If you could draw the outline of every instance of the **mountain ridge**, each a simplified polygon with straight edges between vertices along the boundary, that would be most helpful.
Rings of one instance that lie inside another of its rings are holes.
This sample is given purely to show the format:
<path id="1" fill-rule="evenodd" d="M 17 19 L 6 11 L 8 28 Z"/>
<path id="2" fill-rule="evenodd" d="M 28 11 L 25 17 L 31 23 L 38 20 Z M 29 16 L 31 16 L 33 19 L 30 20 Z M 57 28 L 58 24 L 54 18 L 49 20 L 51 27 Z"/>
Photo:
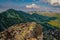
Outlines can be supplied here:
<path id="1" fill-rule="evenodd" d="M 0 33 L 0 40 L 43 40 L 42 28 L 40 27 L 41 25 L 36 24 L 38 23 L 32 22 L 27 22 L 29 23 L 25 23 L 17 24 L 12 26 L 6 30 Z M 39 30 L 40 30 L 40 31 L 39 32 Z M 3 36 L 3 37 L 2 38 L 2 36 Z M 5 37 L 5 38 L 4 39 L 4 37 Z"/>
<path id="2" fill-rule="evenodd" d="M 55 38 L 56 38 L 56 40 L 60 39 L 59 36 L 60 35 L 58 31 L 55 35 L 55 33 L 55 32 L 60 30 L 60 29 L 54 26 L 49 24 L 48 22 L 52 20 L 53 20 L 57 19 L 55 17 L 51 17 L 40 15 L 36 13 L 35 13 L 31 15 L 28 13 L 22 11 L 10 10 L 12 9 L 9 10 L 4 12 L 0 14 L 0 20 L 1 18 L 0 23 L 0 32 L 5 31 L 3 30 L 7 29 L 13 25 L 19 24 L 22 23 L 32 22 L 36 22 L 37 24 L 41 25 L 42 29 L 42 30 L 44 37 L 43 39 L 46 40 L 44 39 L 49 40 L 47 39 L 52 40 Z M 54 34 L 52 34 L 53 32 Z M 40 30 L 39 29 L 39 31 L 40 31 Z M 59 35 L 58 36 L 58 34 L 59 34 Z M 51 39 L 51 37 L 52 37 L 52 38 Z"/>
<path id="3" fill-rule="evenodd" d="M 35 14 L 33 14 L 31 15 L 22 11 L 17 11 L 13 9 L 9 9 L 6 11 L 0 14 L 0 18 L 1 20 L 0 20 L 0 26 L 1 26 L 1 28 L 2 28 L 2 26 L 6 28 L 3 29 L 8 28 L 10 25 L 17 24 L 17 23 L 22 23 L 22 22 L 31 22 L 31 21 L 39 22 L 40 23 L 40 22 L 44 22 L 44 21 L 50 21 L 50 20 L 53 20 L 50 17 L 47 17 L 45 18 L 45 16 L 39 15 L 38 14 L 35 15 Z M 43 18 L 43 21 L 42 18 Z M 48 18 L 48 19 L 47 19 Z M 2 29 L 1 30 L 2 30 Z"/>

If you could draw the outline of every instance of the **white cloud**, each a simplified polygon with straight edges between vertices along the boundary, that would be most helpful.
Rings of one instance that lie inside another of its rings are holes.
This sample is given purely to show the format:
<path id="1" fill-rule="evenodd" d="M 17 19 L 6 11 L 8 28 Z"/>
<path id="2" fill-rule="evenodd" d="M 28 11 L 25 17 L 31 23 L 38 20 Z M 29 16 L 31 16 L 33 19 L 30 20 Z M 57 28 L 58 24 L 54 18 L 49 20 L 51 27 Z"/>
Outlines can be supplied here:
<path id="1" fill-rule="evenodd" d="M 35 4 L 30 4 L 32 5 L 26 5 L 26 8 L 41 8 L 39 6 Z"/>
<path id="2" fill-rule="evenodd" d="M 49 3 L 53 6 L 60 6 L 60 0 L 48 0 Z"/>
<path id="3" fill-rule="evenodd" d="M 60 6 L 60 0 L 50 0 L 50 4 L 54 6 Z"/>
<path id="4" fill-rule="evenodd" d="M 47 2 L 53 6 L 60 6 L 60 0 L 42 0 L 43 2 Z"/>

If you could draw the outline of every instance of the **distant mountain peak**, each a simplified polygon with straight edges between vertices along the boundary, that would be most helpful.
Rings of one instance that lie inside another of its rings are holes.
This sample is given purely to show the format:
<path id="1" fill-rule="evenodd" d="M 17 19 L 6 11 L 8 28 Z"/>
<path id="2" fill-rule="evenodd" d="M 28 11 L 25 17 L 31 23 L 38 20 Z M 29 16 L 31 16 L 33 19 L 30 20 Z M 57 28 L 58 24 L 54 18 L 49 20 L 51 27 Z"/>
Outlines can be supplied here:
<path id="1" fill-rule="evenodd" d="M 16 10 L 14 9 L 7 9 L 10 10 Z"/>
<path id="2" fill-rule="evenodd" d="M 14 9 L 8 9 L 7 11 L 9 12 L 10 11 L 17 11 Z"/>

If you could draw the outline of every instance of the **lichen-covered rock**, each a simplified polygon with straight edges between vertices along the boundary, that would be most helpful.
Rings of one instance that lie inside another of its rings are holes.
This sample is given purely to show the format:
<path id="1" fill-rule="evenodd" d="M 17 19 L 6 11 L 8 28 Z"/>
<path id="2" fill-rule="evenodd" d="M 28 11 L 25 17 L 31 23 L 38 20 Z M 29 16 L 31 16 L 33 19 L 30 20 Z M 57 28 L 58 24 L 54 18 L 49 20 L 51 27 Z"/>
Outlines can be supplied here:
<path id="1" fill-rule="evenodd" d="M 12 26 L 6 30 L 0 33 L 0 40 L 43 40 L 43 35 L 41 25 L 38 24 L 34 22 L 29 23 L 28 21 L 28 23 L 24 23 L 18 24 Z"/>

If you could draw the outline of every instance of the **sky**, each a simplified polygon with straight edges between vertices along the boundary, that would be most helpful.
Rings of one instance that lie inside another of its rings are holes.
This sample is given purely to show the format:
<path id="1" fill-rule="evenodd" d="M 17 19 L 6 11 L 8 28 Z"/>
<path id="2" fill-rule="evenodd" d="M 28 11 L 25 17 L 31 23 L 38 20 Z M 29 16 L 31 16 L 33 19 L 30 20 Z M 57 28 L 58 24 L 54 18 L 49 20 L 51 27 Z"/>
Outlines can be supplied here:
<path id="1" fill-rule="evenodd" d="M 47 11 L 56 12 L 60 12 L 60 0 L 0 0 L 0 12 L 2 12 L 8 9 L 15 9 L 17 10 L 28 11 L 26 12 L 31 11 L 45 11 L 49 12 Z"/>

